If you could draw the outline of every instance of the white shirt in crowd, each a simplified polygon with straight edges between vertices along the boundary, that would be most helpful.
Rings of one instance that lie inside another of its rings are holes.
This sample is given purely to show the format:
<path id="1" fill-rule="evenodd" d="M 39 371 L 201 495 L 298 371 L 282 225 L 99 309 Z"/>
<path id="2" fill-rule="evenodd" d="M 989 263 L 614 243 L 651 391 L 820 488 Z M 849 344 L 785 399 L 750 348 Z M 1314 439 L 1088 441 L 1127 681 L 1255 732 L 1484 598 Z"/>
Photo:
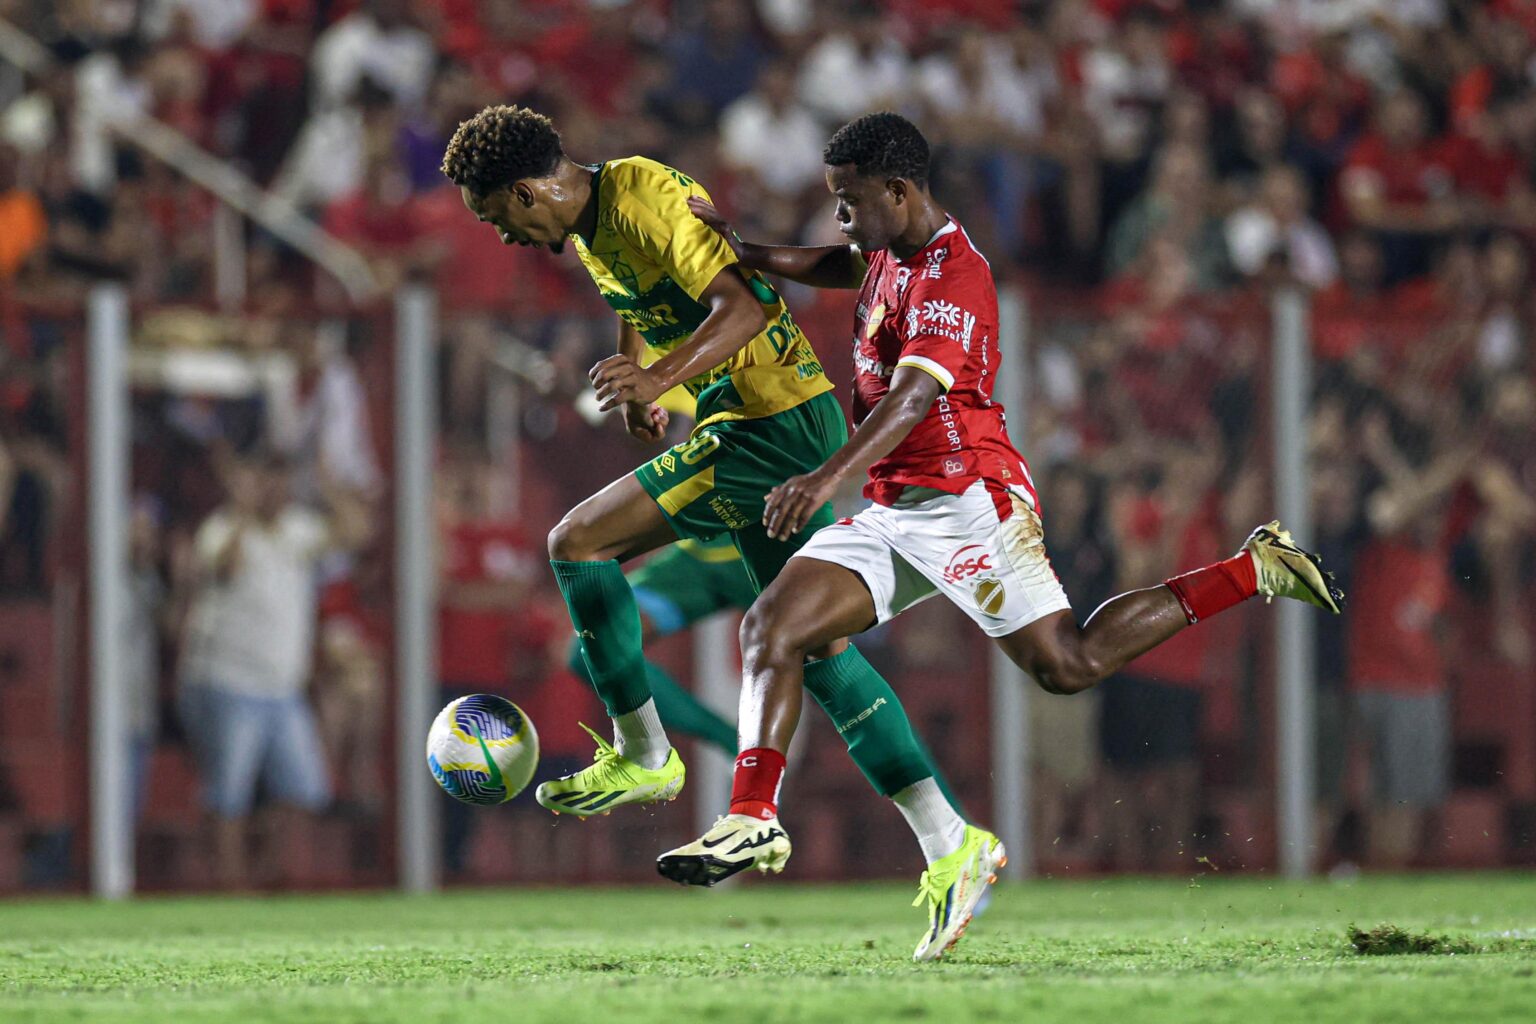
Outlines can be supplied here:
<path id="1" fill-rule="evenodd" d="M 725 108 L 721 124 L 721 153 L 732 167 L 752 169 L 766 188 L 779 195 L 792 196 L 823 179 L 822 152 L 826 133 L 813 115 L 800 104 L 791 104 L 777 113 L 761 95 L 749 93 Z"/>
<path id="2" fill-rule="evenodd" d="M 1013 61 L 1010 48 L 994 42 L 988 46 L 979 86 L 976 90 L 970 89 L 948 53 L 932 55 L 919 63 L 916 76 L 919 92 L 936 113 L 944 117 L 983 116 L 1028 138 L 1038 137 L 1045 129 L 1046 104 L 1057 91 L 1058 83 L 1054 71 L 1047 67 L 1021 69 Z"/>
<path id="3" fill-rule="evenodd" d="M 884 106 L 897 104 L 906 87 L 909 74 L 909 58 L 899 43 L 889 40 L 866 57 L 862 55 L 852 38 L 841 34 L 833 34 L 823 39 L 808 54 L 799 77 L 799 91 L 803 102 L 825 120 L 839 124 Z"/>
<path id="4" fill-rule="evenodd" d="M 430 37 L 419 29 L 404 25 L 385 31 L 367 12 L 357 12 L 332 25 L 317 38 L 311 60 L 317 108 L 324 110 L 348 102 L 365 76 L 392 94 L 397 104 L 408 108 L 418 106 L 425 98 L 437 53 Z"/>
<path id="5" fill-rule="evenodd" d="M 1255 275 L 1263 269 L 1273 253 L 1284 253 L 1291 273 L 1296 279 L 1314 289 L 1323 289 L 1332 284 L 1338 275 L 1338 265 L 1333 243 L 1325 230 L 1315 221 L 1304 219 L 1287 225 L 1279 222 L 1274 215 L 1260 205 L 1238 209 L 1228 217 L 1225 227 L 1226 240 L 1234 266 L 1245 275 Z"/>
<path id="6" fill-rule="evenodd" d="M 203 524 L 195 540 L 195 556 L 201 569 L 211 569 L 238 527 L 240 553 L 229 579 L 207 583 L 192 602 L 180 674 L 182 685 L 206 685 L 227 692 L 260 697 L 282 697 L 301 692 L 310 676 L 316 613 L 316 562 L 326 550 L 329 532 L 321 516 L 295 505 L 284 510 L 271 525 L 238 519 L 228 510 L 218 511 Z"/>

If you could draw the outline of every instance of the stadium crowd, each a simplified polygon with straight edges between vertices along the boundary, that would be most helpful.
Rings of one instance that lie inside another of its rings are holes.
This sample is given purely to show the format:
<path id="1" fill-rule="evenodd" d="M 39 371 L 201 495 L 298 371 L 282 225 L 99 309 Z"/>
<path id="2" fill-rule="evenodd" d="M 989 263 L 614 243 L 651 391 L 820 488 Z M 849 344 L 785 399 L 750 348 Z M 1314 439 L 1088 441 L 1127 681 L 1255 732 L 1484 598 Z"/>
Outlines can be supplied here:
<path id="1" fill-rule="evenodd" d="M 143 346 L 288 354 L 299 368 L 288 390 L 234 401 L 141 392 L 136 402 L 146 592 L 178 608 L 194 603 L 196 535 L 251 452 L 282 452 L 301 503 L 341 500 L 360 509 L 362 544 L 389 540 L 371 431 L 387 418 L 387 360 L 340 288 L 262 229 L 244 233 L 244 307 L 215 313 L 216 203 L 111 126 L 152 115 L 294 204 L 366 257 L 380 286 L 433 282 L 446 312 L 442 394 L 444 594 L 445 686 L 577 694 L 561 679 L 563 631 L 533 528 L 633 461 L 612 430 L 600 434 L 572 408 L 590 364 L 612 349 L 612 326 L 573 259 L 502 245 L 468 218 L 437 165 L 452 128 L 487 103 L 521 102 L 551 114 L 574 156 L 654 155 L 704 182 L 746 238 L 836 241 L 820 148 L 841 121 L 883 106 L 911 115 L 935 143 L 934 190 L 1031 307 L 1027 451 L 1040 481 L 1053 558 L 1080 614 L 1108 595 L 1224 553 L 1270 508 L 1270 297 L 1293 286 L 1306 294 L 1315 379 L 1308 433 L 1317 541 L 1353 603 L 1318 633 L 1319 821 L 1329 860 L 1391 864 L 1536 858 L 1536 669 L 1532 542 L 1536 524 L 1536 394 L 1530 257 L 1536 233 L 1536 4 L 1526 0 L 894 0 L 842 3 L 783 0 L 0 0 L 0 16 L 44 44 L 48 68 L 0 76 L 0 588 L 13 598 L 50 595 L 75 480 L 67 310 L 99 279 L 124 281 L 141 311 Z M 1088 699 L 1036 702 L 1045 857 L 1116 868 L 1172 867 L 1200 848 L 1230 854 L 1239 828 L 1263 829 L 1273 703 L 1263 652 L 1273 638 L 1259 608 L 1160 648 Z M 333 757 L 378 745 L 382 670 L 381 573 L 344 553 L 330 558 L 320 634 L 320 732 Z M 510 458 L 493 444 L 491 385 L 513 341 L 546 369 L 521 411 L 516 516 L 502 493 Z M 931 680 L 936 627 L 916 623 L 874 643 L 905 696 Z M 847 304 L 790 287 L 788 299 L 834 370 Z M 534 711 L 557 754 L 582 742 Z M 591 456 L 576 465 L 537 454 L 579 444 Z M 935 700 L 927 723 L 938 733 L 985 723 L 946 723 Z M 984 792 L 985 764 L 956 771 Z M 176 688 L 149 684 L 151 710 Z M 380 791 L 336 794 L 368 807 Z"/>

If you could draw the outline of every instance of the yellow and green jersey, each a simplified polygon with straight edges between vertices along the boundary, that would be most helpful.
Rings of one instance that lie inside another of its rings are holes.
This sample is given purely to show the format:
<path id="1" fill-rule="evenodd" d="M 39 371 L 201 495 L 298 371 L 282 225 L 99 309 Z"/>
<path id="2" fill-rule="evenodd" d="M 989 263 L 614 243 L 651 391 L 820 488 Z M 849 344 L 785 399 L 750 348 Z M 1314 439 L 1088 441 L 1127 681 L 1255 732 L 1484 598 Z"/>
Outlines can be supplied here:
<path id="1" fill-rule="evenodd" d="M 727 242 L 692 214 L 685 202 L 689 196 L 709 196 L 691 177 L 643 156 L 605 162 L 596 173 L 597 225 L 592 239 L 575 237 L 576 252 L 604 298 L 624 321 L 637 330 L 654 353 L 666 354 L 687 341 L 711 311 L 699 298 L 719 272 L 738 263 Z M 696 398 L 698 427 L 727 420 L 757 419 L 786 411 L 832 388 L 812 347 L 775 289 L 757 272 L 741 272 L 763 307 L 767 327 L 727 361 L 683 385 Z"/>

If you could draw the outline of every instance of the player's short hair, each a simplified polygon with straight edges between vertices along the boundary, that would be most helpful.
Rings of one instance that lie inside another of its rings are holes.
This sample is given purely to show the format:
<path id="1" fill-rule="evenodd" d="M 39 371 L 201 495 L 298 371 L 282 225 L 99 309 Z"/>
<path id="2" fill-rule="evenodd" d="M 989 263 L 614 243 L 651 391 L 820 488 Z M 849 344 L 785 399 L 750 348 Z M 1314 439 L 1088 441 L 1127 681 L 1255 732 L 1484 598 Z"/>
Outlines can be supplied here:
<path id="1" fill-rule="evenodd" d="M 893 112 L 879 112 L 866 115 L 844 125 L 830 139 L 822 155 L 826 165 L 833 166 L 852 164 L 858 175 L 908 179 L 922 188 L 927 185 L 929 174 L 930 152 L 929 144 L 917 127 L 905 118 Z"/>
<path id="2" fill-rule="evenodd" d="M 488 106 L 458 126 L 447 146 L 441 166 L 442 172 L 456 185 L 467 188 L 477 196 L 487 195 L 520 179 L 546 177 L 554 172 L 563 154 L 560 138 L 549 118 L 530 109 L 507 105 Z"/>

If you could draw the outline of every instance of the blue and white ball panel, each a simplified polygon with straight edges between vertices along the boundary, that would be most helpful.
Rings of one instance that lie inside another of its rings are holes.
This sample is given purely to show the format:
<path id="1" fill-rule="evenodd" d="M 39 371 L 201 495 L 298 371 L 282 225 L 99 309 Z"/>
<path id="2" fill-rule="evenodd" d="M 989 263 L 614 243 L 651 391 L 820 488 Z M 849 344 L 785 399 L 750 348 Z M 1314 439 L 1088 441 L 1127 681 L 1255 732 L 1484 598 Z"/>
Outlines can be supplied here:
<path id="1" fill-rule="evenodd" d="M 501 803 L 511 799 L 531 781 L 538 759 L 538 738 L 533 724 L 515 704 L 499 696 L 479 694 L 454 700 L 438 714 L 428 735 L 427 760 L 434 777 L 447 794 L 466 803 L 485 805 Z"/>

